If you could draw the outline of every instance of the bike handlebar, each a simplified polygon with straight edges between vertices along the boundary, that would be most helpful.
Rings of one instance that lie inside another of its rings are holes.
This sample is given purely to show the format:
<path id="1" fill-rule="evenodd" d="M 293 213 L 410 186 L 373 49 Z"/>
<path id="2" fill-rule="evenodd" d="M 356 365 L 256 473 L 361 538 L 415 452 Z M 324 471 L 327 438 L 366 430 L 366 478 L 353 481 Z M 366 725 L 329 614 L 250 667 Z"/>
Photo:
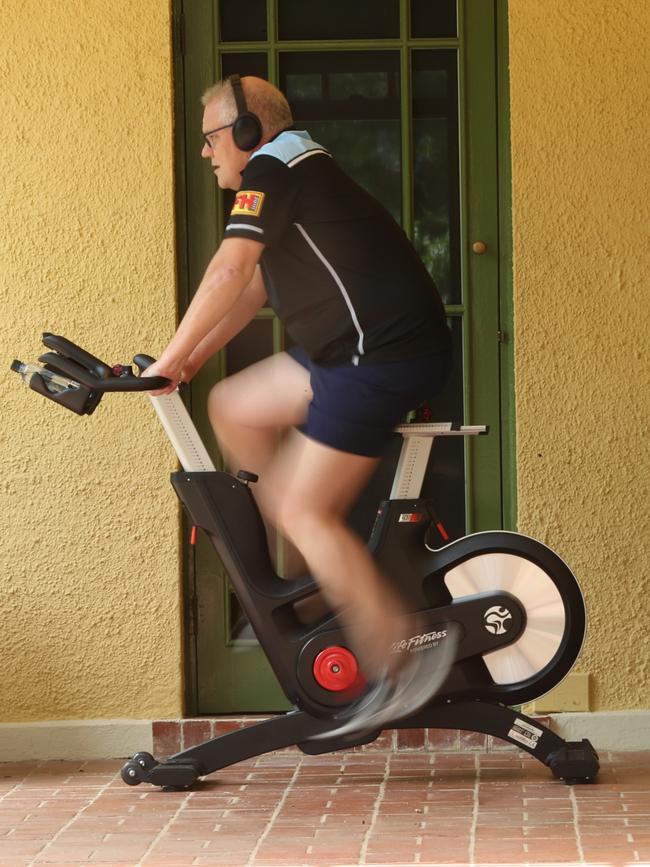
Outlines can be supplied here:
<path id="1" fill-rule="evenodd" d="M 105 392 L 136 392 L 153 391 L 165 388 L 171 381 L 163 377 L 145 377 L 134 374 L 131 366 L 119 364 L 111 366 L 62 336 L 44 332 L 43 343 L 50 350 L 39 357 L 39 361 L 49 370 L 67 377 L 80 385 L 60 392 L 54 392 L 49 389 L 41 376 L 34 374 L 30 381 L 30 388 L 59 404 L 79 414 L 92 414 Z M 155 361 L 152 357 L 145 355 L 136 355 L 133 360 L 140 374 Z"/>
<path id="2" fill-rule="evenodd" d="M 53 351 L 40 356 L 39 361 L 49 366 L 55 367 L 65 375 L 87 387 L 100 392 L 114 392 L 151 391 L 164 388 L 171 382 L 163 377 L 143 377 L 134 375 L 130 366 L 122 365 L 110 366 L 62 336 L 43 333 L 43 344 Z M 155 361 L 152 357 L 145 355 L 136 355 L 133 360 L 141 373 Z"/>

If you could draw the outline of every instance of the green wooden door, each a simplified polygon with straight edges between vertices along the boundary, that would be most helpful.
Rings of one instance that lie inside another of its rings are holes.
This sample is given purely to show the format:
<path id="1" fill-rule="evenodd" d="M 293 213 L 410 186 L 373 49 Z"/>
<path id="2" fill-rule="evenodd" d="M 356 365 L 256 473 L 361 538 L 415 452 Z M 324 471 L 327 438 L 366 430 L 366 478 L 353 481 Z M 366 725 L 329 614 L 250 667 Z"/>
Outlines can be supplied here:
<path id="1" fill-rule="evenodd" d="M 439 440 L 425 486 L 452 537 L 503 524 L 501 323 L 499 304 L 496 16 L 494 0 L 368 0 L 351 4 L 346 0 L 306 3 L 302 0 L 195 0 L 177 13 L 177 83 L 180 273 L 187 303 L 219 241 L 233 196 L 219 193 L 208 165 L 201 158 L 201 94 L 214 80 L 234 72 L 259 75 L 276 83 L 289 98 L 298 128 L 307 128 L 315 140 L 328 147 L 346 170 L 387 206 L 412 240 L 442 293 L 454 337 L 456 367 L 451 382 L 435 406 L 435 419 L 490 424 L 491 436 L 467 445 L 458 440 Z M 186 588 L 188 639 L 188 705 L 197 713 L 270 711 L 287 705 L 210 546 L 202 538 L 188 556 Z M 264 309 L 250 326 L 204 368 L 191 386 L 192 413 L 217 461 L 218 456 L 205 411 L 208 390 L 216 380 L 285 347 L 282 328 L 270 309 Z M 395 443 L 355 511 L 352 521 L 361 533 L 369 532 L 378 499 L 387 495 L 399 444 Z"/>

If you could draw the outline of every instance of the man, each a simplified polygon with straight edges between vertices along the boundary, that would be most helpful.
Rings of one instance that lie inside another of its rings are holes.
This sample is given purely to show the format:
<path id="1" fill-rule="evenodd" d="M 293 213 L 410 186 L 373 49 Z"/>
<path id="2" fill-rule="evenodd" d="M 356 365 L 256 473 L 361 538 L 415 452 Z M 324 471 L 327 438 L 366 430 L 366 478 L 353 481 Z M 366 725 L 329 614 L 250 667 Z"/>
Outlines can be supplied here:
<path id="1" fill-rule="evenodd" d="M 186 381 L 252 319 L 268 298 L 297 348 L 272 356 L 218 383 L 211 392 L 208 409 L 218 442 L 232 472 L 245 469 L 260 475 L 254 493 L 263 514 L 300 552 L 328 602 L 339 615 L 361 667 L 373 685 L 343 713 L 338 733 L 373 728 L 412 712 L 428 700 L 444 674 L 442 660 L 427 653 L 405 658 L 391 651 L 392 645 L 417 631 L 397 590 L 379 571 L 362 541 L 345 525 L 346 514 L 372 474 L 395 425 L 416 405 L 441 390 L 450 369 L 450 335 L 436 288 L 405 235 L 383 207 L 343 173 L 327 150 L 303 132 L 293 131 L 290 108 L 281 92 L 263 79 L 237 76 L 213 86 L 203 97 L 203 157 L 210 160 L 220 188 L 238 191 L 225 234 L 173 339 L 147 374 L 167 376 L 172 382 L 167 391 Z M 277 433 L 284 429 L 292 429 L 282 441 Z"/>

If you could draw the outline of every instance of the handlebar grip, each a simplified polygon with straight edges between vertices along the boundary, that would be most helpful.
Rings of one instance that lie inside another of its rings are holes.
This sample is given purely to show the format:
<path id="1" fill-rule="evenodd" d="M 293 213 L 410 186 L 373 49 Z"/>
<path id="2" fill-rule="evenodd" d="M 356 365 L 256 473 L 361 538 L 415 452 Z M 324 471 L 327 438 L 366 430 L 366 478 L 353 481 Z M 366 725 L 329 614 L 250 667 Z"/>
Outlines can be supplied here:
<path id="1" fill-rule="evenodd" d="M 142 354 L 139 354 L 133 357 L 133 362 L 138 368 L 141 374 L 145 370 L 155 362 L 154 358 L 150 356 Z"/>
<path id="2" fill-rule="evenodd" d="M 70 359 L 55 352 L 49 352 L 39 356 L 38 361 L 63 374 L 73 380 L 85 385 L 89 385 L 89 374 L 88 370 Z M 97 378 L 92 378 L 93 385 Z"/>
<path id="3" fill-rule="evenodd" d="M 97 391 L 108 392 L 135 392 L 152 391 L 166 388 L 170 384 L 170 380 L 164 377 L 152 376 L 154 377 L 136 377 L 124 376 L 122 377 L 115 377 L 98 383 L 94 386 Z"/>
<path id="4" fill-rule="evenodd" d="M 80 347 L 63 337 L 49 333 L 43 333 L 42 340 L 45 346 L 53 350 L 60 355 L 73 361 L 85 368 L 91 371 L 100 379 L 106 379 L 112 376 L 112 368 L 107 364 Z"/>

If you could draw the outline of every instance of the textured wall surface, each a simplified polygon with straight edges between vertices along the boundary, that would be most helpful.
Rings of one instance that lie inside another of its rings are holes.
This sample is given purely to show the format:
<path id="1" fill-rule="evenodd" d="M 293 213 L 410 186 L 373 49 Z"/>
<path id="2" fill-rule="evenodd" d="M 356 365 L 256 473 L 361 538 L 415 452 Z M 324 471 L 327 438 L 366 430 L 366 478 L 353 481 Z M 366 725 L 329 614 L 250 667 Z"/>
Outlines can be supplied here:
<path id="1" fill-rule="evenodd" d="M 6 371 L 12 357 L 35 358 L 43 329 L 66 334 L 110 361 L 126 361 L 137 351 L 159 352 L 174 326 L 173 179 L 169 3 L 161 0 L 24 2 L 3 5 L 0 149 L 3 159 L 0 205 L 0 336 L 5 355 L 0 367 L 0 504 L 4 527 L 0 548 L 0 655 L 3 675 L 0 721 L 171 716 L 181 712 L 182 679 L 178 510 L 167 477 L 175 460 L 144 397 L 108 396 L 92 418 L 79 418 L 37 397 Z M 648 566 L 648 345 L 650 334 L 647 281 L 648 165 L 647 2 L 636 0 L 615 5 L 587 0 L 510 0 L 510 23 L 519 501 L 519 527 L 553 544 L 574 567 L 585 587 L 592 627 L 579 669 L 593 674 L 595 709 L 648 707 L 650 654 L 645 636 L 650 613 Z"/>
<path id="2" fill-rule="evenodd" d="M 648 708 L 650 699 L 650 645 L 646 639 L 650 614 L 650 452 L 648 447 L 650 311 L 648 239 L 650 189 L 648 131 L 650 70 L 647 43 L 650 26 L 650 8 L 645 0 L 628 0 L 622 3 L 509 0 L 515 284 L 515 338 L 518 452 L 517 456 L 519 528 L 552 543 L 572 566 L 581 580 L 590 611 L 590 633 L 578 670 L 591 673 L 593 709 Z"/>
<path id="3" fill-rule="evenodd" d="M 13 357 L 36 360 L 42 330 L 63 334 L 112 362 L 129 362 L 134 352 L 158 353 L 174 329 L 176 299 L 174 253 L 172 95 L 169 0 L 57 0 L 56 4 L 24 0 L 3 5 L 2 24 L 0 153 L 3 161 L 0 206 L 0 339 L 3 350 L 0 365 L 0 509 L 4 520 L 0 556 L 0 658 L 2 662 L 0 722 L 66 718 L 151 717 L 181 711 L 182 655 L 178 508 L 167 478 L 176 463 L 146 398 L 137 395 L 107 396 L 92 417 L 77 417 L 26 389 L 8 367 Z"/>

